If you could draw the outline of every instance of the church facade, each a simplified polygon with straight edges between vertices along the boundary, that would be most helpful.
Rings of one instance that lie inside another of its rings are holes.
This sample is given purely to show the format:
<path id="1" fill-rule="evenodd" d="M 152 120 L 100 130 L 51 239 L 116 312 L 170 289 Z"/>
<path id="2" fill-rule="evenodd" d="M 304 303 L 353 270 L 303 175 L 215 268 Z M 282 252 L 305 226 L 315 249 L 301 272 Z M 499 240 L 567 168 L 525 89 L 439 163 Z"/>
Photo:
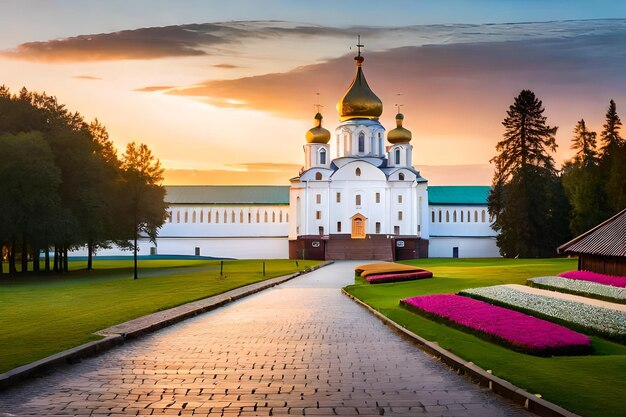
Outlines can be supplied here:
<path id="1" fill-rule="evenodd" d="M 395 127 L 388 132 L 379 121 L 384 105 L 370 88 L 363 72 L 364 59 L 359 52 L 355 58 L 356 68 L 352 83 L 337 105 L 340 123 L 332 134 L 322 126 L 324 117 L 318 112 L 314 118 L 314 126 L 305 134 L 304 165 L 298 175 L 290 179 L 291 186 L 166 186 L 166 201 L 169 205 L 167 219 L 160 231 L 155 245 L 145 239 L 140 240 L 140 254 L 209 256 L 220 258 L 364 259 L 395 260 L 431 257 L 495 257 L 499 255 L 487 210 L 488 186 L 430 186 L 428 182 L 412 164 L 412 133 L 404 127 L 404 117 L 398 110 Z M 118 255 L 124 253 L 114 248 L 101 251 L 97 255 Z"/>

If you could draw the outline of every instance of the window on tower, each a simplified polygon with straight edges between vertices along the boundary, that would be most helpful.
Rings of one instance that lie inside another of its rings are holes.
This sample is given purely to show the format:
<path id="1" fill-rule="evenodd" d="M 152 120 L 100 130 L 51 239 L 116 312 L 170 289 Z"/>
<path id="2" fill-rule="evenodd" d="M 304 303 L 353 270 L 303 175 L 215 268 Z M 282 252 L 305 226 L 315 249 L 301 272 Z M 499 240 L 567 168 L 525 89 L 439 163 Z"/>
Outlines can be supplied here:
<path id="1" fill-rule="evenodd" d="M 356 168 L 355 173 L 356 176 L 361 176 L 361 172 L 360 168 Z"/>
<path id="2" fill-rule="evenodd" d="M 360 153 L 364 153 L 365 151 L 365 136 L 364 132 L 360 132 L 358 138 L 358 152 Z"/>
<path id="3" fill-rule="evenodd" d="M 399 148 L 398 147 L 395 151 L 395 162 L 398 166 L 400 164 L 401 152 Z"/>
<path id="4" fill-rule="evenodd" d="M 319 161 L 320 165 L 325 165 L 326 163 L 326 150 L 322 148 L 319 153 Z"/>
<path id="5" fill-rule="evenodd" d="M 316 172 L 315 179 L 316 180 L 322 180 L 322 175 L 319 171 L 317 174 Z"/>
<path id="6" fill-rule="evenodd" d="M 405 180 L 405 176 L 404 173 L 399 173 L 398 179 L 401 181 L 404 181 Z"/>

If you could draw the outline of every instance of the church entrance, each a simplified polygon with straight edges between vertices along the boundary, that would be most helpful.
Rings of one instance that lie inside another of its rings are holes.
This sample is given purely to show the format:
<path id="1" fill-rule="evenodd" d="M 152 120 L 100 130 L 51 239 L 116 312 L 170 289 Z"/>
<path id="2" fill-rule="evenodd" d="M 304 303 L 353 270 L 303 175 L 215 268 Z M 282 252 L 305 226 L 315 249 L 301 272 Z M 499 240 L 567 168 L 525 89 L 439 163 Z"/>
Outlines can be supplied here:
<path id="1" fill-rule="evenodd" d="M 351 221 L 352 219 L 352 223 L 351 238 L 354 239 L 364 239 L 366 236 L 366 222 L 367 218 L 362 215 L 357 213 L 356 215 L 352 216 Z"/>

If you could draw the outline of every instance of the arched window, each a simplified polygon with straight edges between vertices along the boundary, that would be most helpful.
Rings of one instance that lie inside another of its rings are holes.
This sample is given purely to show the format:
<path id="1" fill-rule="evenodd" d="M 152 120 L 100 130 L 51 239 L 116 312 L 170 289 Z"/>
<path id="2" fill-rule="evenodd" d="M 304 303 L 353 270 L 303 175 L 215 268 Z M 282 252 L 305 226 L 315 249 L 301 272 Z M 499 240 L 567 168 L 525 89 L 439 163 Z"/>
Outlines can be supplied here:
<path id="1" fill-rule="evenodd" d="M 361 172 L 360 168 L 357 167 L 355 171 L 355 175 L 357 176 L 361 176 Z"/>
<path id="2" fill-rule="evenodd" d="M 176 223 L 180 223 L 180 213 L 181 212 L 177 211 L 176 216 Z"/>
<path id="3" fill-rule="evenodd" d="M 167 215 L 169 223 L 172 223 L 172 213 L 170 210 Z"/>
<path id="4" fill-rule="evenodd" d="M 455 222 L 456 224 L 457 220 L 457 214 L 456 210 L 454 210 L 453 215 L 453 222 Z"/>
<path id="5" fill-rule="evenodd" d="M 231 212 L 231 223 L 235 223 L 235 212 L 233 209 Z"/>
<path id="6" fill-rule="evenodd" d="M 184 223 L 188 223 L 188 212 L 185 212 L 184 217 Z"/>
<path id="7" fill-rule="evenodd" d="M 399 165 L 400 164 L 401 152 L 399 148 L 398 147 L 395 151 L 395 164 Z"/>
<path id="8" fill-rule="evenodd" d="M 432 218 L 432 223 L 436 222 L 435 221 L 435 212 L 433 211 L 431 212 Z"/>
<path id="9" fill-rule="evenodd" d="M 467 222 L 470 223 L 471 223 L 471 213 L 469 209 L 467 212 Z"/>
<path id="10" fill-rule="evenodd" d="M 204 219 L 204 211 L 202 210 L 200 210 L 200 223 L 203 223 Z"/>
<path id="11" fill-rule="evenodd" d="M 207 222 L 210 223 L 211 223 L 211 211 L 209 211 L 211 210 L 207 211 Z"/>
<path id="12" fill-rule="evenodd" d="M 248 212 L 248 223 L 252 223 L 252 213 Z"/>
<path id="13" fill-rule="evenodd" d="M 447 224 L 450 220 L 449 213 L 450 212 L 446 210 L 446 222 Z"/>
<path id="14" fill-rule="evenodd" d="M 360 132 L 358 138 L 358 152 L 361 153 L 365 152 L 365 136 L 364 132 Z"/>
<path id="15" fill-rule="evenodd" d="M 404 181 L 405 180 L 405 176 L 404 173 L 399 173 L 398 178 L 400 181 Z"/>
<path id="16" fill-rule="evenodd" d="M 268 213 L 269 212 L 265 211 L 264 216 L 264 222 L 267 223 L 268 223 Z"/>
<path id="17" fill-rule="evenodd" d="M 196 213 L 195 210 L 192 214 L 192 223 L 196 223 Z"/>
<path id="18" fill-rule="evenodd" d="M 218 224 L 219 222 L 219 211 L 216 211 L 215 214 L 215 223 Z"/>
<path id="19" fill-rule="evenodd" d="M 276 221 L 276 213 L 274 212 L 272 212 L 272 223 L 275 223 Z"/>
<path id="20" fill-rule="evenodd" d="M 244 223 L 244 215 L 243 210 L 240 210 L 240 218 L 239 222 L 242 223 Z"/>
<path id="21" fill-rule="evenodd" d="M 260 213 L 261 212 L 257 211 L 256 216 L 256 223 L 260 223 Z"/>
<path id="22" fill-rule="evenodd" d="M 355 202 L 356 206 L 361 206 L 361 195 L 359 194 L 357 194 L 355 198 Z"/>
<path id="23" fill-rule="evenodd" d="M 441 223 L 442 221 L 442 212 L 440 209 L 438 212 L 438 222 Z"/>
<path id="24" fill-rule="evenodd" d="M 481 215 L 481 222 L 486 222 L 486 214 L 485 210 L 482 210 Z"/>
<path id="25" fill-rule="evenodd" d="M 464 221 L 464 214 L 463 210 L 460 210 L 460 220 L 462 224 Z"/>
<path id="26" fill-rule="evenodd" d="M 223 215 L 224 224 L 225 223 L 229 222 L 228 221 L 228 215 L 226 210 L 224 210 Z"/>
<path id="27" fill-rule="evenodd" d="M 478 212 L 479 211 L 475 210 L 474 217 L 474 222 L 477 223 L 478 221 Z"/>
<path id="28" fill-rule="evenodd" d="M 283 214 L 282 209 L 279 213 L 279 222 L 282 223 L 283 221 Z"/>
<path id="29" fill-rule="evenodd" d="M 319 164 L 321 165 L 325 165 L 326 163 L 326 150 L 323 148 L 322 148 L 319 153 Z"/>
<path id="30" fill-rule="evenodd" d="M 315 179 L 316 180 L 322 180 L 322 175 L 319 171 L 317 174 L 316 172 Z"/>

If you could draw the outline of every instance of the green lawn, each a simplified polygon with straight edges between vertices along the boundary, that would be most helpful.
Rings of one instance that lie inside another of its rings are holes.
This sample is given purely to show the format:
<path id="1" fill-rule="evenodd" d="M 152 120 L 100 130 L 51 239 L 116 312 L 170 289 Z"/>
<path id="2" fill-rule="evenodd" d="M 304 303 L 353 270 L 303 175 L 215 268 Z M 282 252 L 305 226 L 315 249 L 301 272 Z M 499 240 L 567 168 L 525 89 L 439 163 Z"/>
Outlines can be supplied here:
<path id="1" fill-rule="evenodd" d="M 54 276 L 0 276 L 0 373 L 13 368 L 98 338 L 94 332 L 140 316 L 224 292 L 238 287 L 270 278 L 288 274 L 321 263 L 317 261 L 298 261 L 299 266 L 292 260 L 266 260 L 266 277 L 262 273 L 262 261 L 255 260 L 233 261 L 224 261 L 224 277 L 220 278 L 220 262 L 211 260 L 140 260 L 139 280 L 132 280 L 132 260 L 117 261 L 94 261 L 94 271 L 88 272 L 84 270 L 86 262 L 70 262 L 71 273 Z"/>
<path id="2" fill-rule="evenodd" d="M 426 259 L 405 262 L 433 271 L 435 278 L 408 282 L 370 285 L 363 278 L 357 277 L 354 285 L 345 288 L 348 292 L 408 329 L 466 359 L 532 393 L 539 393 L 546 399 L 580 415 L 604 417 L 624 415 L 626 408 L 626 347 L 597 337 L 592 337 L 594 352 L 593 356 L 540 358 L 515 352 L 409 312 L 399 307 L 399 299 L 422 294 L 453 293 L 466 288 L 511 283 L 524 284 L 527 278 L 545 275 L 554 275 L 559 272 L 576 269 L 576 259 L 478 259 L 474 260 Z"/>

